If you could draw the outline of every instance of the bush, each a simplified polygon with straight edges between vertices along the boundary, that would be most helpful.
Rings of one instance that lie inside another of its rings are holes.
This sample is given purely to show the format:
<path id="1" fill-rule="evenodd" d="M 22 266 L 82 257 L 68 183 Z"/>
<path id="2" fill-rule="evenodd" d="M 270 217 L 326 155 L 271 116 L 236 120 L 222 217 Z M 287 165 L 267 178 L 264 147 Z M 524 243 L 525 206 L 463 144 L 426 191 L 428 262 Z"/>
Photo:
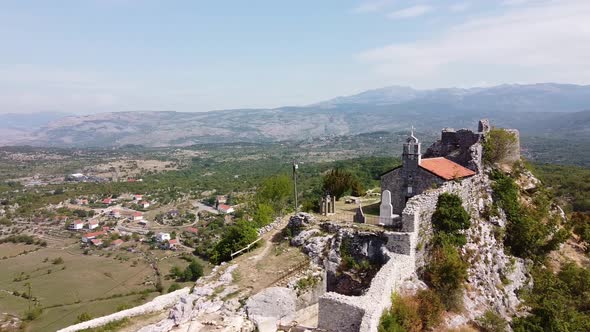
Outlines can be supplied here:
<path id="1" fill-rule="evenodd" d="M 461 300 L 462 290 L 462 286 L 467 276 L 467 271 L 468 265 L 461 257 L 458 250 L 452 244 L 444 243 L 434 247 L 430 256 L 429 261 L 425 267 L 424 277 L 426 282 L 432 287 L 442 301 L 447 310 L 459 310 L 462 304 Z"/>
<path id="2" fill-rule="evenodd" d="M 170 293 L 182 288 L 179 284 L 175 283 L 174 283 L 170 285 L 168 289 L 168 293 Z"/>
<path id="3" fill-rule="evenodd" d="M 452 241 L 459 245 L 464 245 L 466 241 L 464 235 L 459 232 L 469 228 L 471 224 L 469 215 L 462 205 L 462 201 L 460 197 L 456 195 L 447 193 L 443 193 L 438 198 L 436 209 L 432 216 L 433 228 L 438 232 L 443 232 L 454 238 Z"/>
<path id="4" fill-rule="evenodd" d="M 503 332 L 507 331 L 508 326 L 508 322 L 495 312 L 491 310 L 487 310 L 480 318 L 476 319 L 476 323 L 480 329 L 484 332 Z"/>
<path id="5" fill-rule="evenodd" d="M 534 279 L 534 285 L 532 290 L 525 294 L 525 304 L 531 307 L 531 315 L 514 319 L 512 325 L 514 332 L 537 331 L 590 331 L 590 294 L 588 290 L 590 283 L 590 269 L 578 267 L 573 262 L 564 265 L 559 273 L 555 274 L 547 268 L 536 268 L 531 272 Z"/>
<path id="6" fill-rule="evenodd" d="M 63 264 L 64 262 L 63 258 L 61 257 L 57 257 L 59 258 L 54 258 L 56 259 L 52 260 L 52 264 L 56 265 Z"/>
<path id="7" fill-rule="evenodd" d="M 395 293 L 392 297 L 392 304 L 391 309 L 383 314 L 380 320 L 380 324 L 378 328 L 378 332 L 417 332 L 422 331 L 422 320 L 419 313 L 419 304 L 413 297 L 407 297 L 403 298 Z"/>
<path id="8" fill-rule="evenodd" d="M 534 207 L 527 209 L 521 206 L 519 202 L 519 187 L 512 178 L 504 174 L 499 171 L 495 170 L 490 177 L 495 181 L 492 185 L 494 202 L 497 206 L 503 209 L 506 213 L 507 221 L 504 243 L 510 253 L 516 256 L 524 258 L 540 258 L 547 253 L 555 249 L 568 238 L 567 230 L 559 228 L 559 220 L 555 218 L 551 218 L 548 212 L 551 201 L 551 195 L 545 190 L 538 190 L 533 197 Z"/>
<path id="9" fill-rule="evenodd" d="M 78 323 L 90 320 L 92 319 L 92 317 L 89 313 L 85 312 L 83 312 L 77 316 L 77 320 L 76 322 Z"/>
<path id="10" fill-rule="evenodd" d="M 444 310 L 444 305 L 441 300 L 437 293 L 430 289 L 417 291 L 416 298 L 419 304 L 419 314 L 421 318 L 423 327 L 424 329 L 428 329 L 432 328 L 436 326 L 441 322 L 442 314 Z"/>
<path id="11" fill-rule="evenodd" d="M 493 128 L 487 134 L 484 141 L 483 146 L 483 158 L 485 163 L 490 165 L 496 163 L 500 162 L 507 157 L 509 152 L 517 142 L 517 139 L 515 135 L 503 129 Z"/>
<path id="12" fill-rule="evenodd" d="M 243 248 L 254 241 L 258 238 L 258 233 L 256 228 L 252 224 L 245 221 L 238 221 L 235 225 L 228 227 L 222 236 L 221 240 L 215 244 L 211 252 L 210 257 L 211 261 L 217 264 L 221 262 L 231 260 L 231 253 Z"/>
<path id="13" fill-rule="evenodd" d="M 39 307 L 35 307 L 30 310 L 27 310 L 24 314 L 24 320 L 29 321 L 35 320 L 36 319 L 42 314 L 43 310 L 43 309 Z"/>

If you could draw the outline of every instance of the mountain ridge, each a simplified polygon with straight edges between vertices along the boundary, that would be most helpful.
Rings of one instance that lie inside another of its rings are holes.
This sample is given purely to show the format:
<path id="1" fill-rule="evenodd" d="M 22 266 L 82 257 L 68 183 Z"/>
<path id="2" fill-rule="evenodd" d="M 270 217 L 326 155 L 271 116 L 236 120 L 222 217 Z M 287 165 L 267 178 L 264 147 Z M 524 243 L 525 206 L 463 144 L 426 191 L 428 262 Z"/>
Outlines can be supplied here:
<path id="1" fill-rule="evenodd" d="M 486 117 L 499 126 L 518 128 L 524 133 L 532 135 L 577 135 L 590 138 L 590 86 L 563 84 L 544 83 L 531 85 L 503 85 L 486 88 L 417 90 L 409 87 L 396 86 L 370 90 L 346 97 L 338 97 L 315 105 L 282 107 L 271 109 L 239 109 L 202 112 L 150 111 L 110 112 L 52 118 L 44 123 L 29 126 L 14 124 L 10 128 L 0 130 L 0 145 L 23 145 L 65 147 L 105 147 L 138 144 L 149 146 L 183 146 L 201 143 L 256 142 L 309 139 L 322 136 L 359 134 L 368 132 L 405 130 L 411 126 L 424 130 L 438 131 L 440 127 L 457 126 L 471 127 L 478 119 Z"/>

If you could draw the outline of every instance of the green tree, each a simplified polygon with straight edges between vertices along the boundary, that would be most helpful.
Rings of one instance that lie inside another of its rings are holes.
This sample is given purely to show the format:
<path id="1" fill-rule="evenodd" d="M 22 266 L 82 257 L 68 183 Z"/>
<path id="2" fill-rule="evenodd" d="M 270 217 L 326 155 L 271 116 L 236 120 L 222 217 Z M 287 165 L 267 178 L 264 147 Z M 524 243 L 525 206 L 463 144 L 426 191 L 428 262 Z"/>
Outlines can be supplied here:
<path id="1" fill-rule="evenodd" d="M 231 253 L 243 248 L 258 238 L 258 233 L 256 228 L 252 224 L 245 221 L 239 221 L 235 224 L 227 228 L 219 242 L 216 243 L 212 250 L 210 257 L 214 263 L 219 263 L 231 259 Z"/>
<path id="2" fill-rule="evenodd" d="M 287 203 L 293 192 L 293 188 L 291 178 L 285 175 L 277 175 L 266 179 L 262 182 L 256 193 L 255 200 L 258 204 L 262 203 L 272 206 L 274 211 L 278 213 L 282 212 L 288 205 Z"/>
<path id="3" fill-rule="evenodd" d="M 483 154 L 484 162 L 491 165 L 503 161 L 507 157 L 511 149 L 513 149 L 517 142 L 517 138 L 514 134 L 503 129 L 496 128 L 492 128 L 486 135 L 483 145 Z"/>
<path id="4" fill-rule="evenodd" d="M 462 201 L 460 197 L 456 195 L 447 193 L 443 193 L 438 198 L 436 209 L 432 216 L 433 228 L 438 232 L 443 232 L 450 236 L 452 241 L 458 245 L 464 245 L 466 241 L 462 231 L 469 228 L 471 224 L 469 215 L 462 205 Z"/>
<path id="5" fill-rule="evenodd" d="M 274 211 L 272 206 L 268 204 L 264 203 L 259 203 L 255 205 L 253 216 L 252 216 L 255 223 L 258 227 L 262 227 L 272 223 Z"/>
<path id="6" fill-rule="evenodd" d="M 338 200 L 348 192 L 350 192 L 353 181 L 353 177 L 351 173 L 338 168 L 332 169 L 329 173 L 324 176 L 323 181 L 323 187 L 324 191 L 329 193 L 334 196 Z"/>

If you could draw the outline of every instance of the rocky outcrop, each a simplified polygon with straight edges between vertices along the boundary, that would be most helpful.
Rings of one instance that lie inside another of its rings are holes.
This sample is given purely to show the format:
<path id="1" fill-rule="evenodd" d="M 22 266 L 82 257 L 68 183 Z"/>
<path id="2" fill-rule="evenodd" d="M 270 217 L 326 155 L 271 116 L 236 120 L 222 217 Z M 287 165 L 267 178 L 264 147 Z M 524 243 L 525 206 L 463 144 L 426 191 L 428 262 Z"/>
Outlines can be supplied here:
<path id="1" fill-rule="evenodd" d="M 295 313 L 297 298 L 296 294 L 292 289 L 280 287 L 267 288 L 247 300 L 246 309 L 249 319 L 253 321 L 260 332 L 272 332 L 276 331 L 277 322 L 286 317 L 291 316 Z"/>

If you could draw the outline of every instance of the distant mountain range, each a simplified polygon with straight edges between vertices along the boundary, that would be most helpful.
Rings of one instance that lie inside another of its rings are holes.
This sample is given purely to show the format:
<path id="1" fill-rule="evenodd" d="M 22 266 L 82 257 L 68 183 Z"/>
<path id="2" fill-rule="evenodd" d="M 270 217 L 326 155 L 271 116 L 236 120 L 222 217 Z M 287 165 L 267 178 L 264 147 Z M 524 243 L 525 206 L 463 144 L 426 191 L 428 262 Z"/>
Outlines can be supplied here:
<path id="1" fill-rule="evenodd" d="M 590 86 L 545 83 L 530 85 L 504 85 L 486 88 L 421 90 L 396 86 L 367 91 L 356 95 L 336 98 L 309 106 L 271 109 L 240 109 L 196 113 L 184 112 L 131 112 L 103 113 L 81 116 L 68 116 L 57 113 L 41 113 L 37 115 L 0 114 L 0 145 L 23 145 L 69 147 L 100 147 L 133 144 L 148 146 L 182 146 L 200 143 L 245 141 L 254 142 L 285 140 L 297 140 L 330 135 L 345 135 L 379 131 L 393 131 L 406 130 L 413 125 L 420 131 L 434 132 L 443 127 L 474 128 L 478 119 L 486 117 L 498 126 L 520 129 L 525 135 L 590 138 Z"/>

